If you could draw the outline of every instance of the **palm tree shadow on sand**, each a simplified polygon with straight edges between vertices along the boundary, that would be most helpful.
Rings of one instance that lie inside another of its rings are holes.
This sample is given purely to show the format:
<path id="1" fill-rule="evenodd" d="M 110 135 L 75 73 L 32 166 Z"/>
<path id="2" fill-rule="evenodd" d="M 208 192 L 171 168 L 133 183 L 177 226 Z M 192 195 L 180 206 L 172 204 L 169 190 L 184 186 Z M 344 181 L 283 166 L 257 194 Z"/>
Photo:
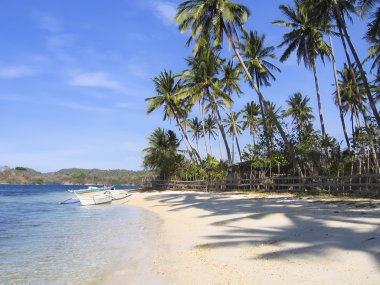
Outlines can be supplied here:
<path id="1" fill-rule="evenodd" d="M 373 204 L 355 204 L 347 202 L 332 202 L 298 199 L 293 197 L 279 198 L 250 198 L 243 196 L 238 199 L 233 199 L 229 196 L 204 193 L 179 193 L 177 194 L 163 194 L 151 197 L 147 199 L 170 205 L 172 211 L 181 211 L 192 208 L 205 210 L 206 214 L 197 217 L 203 219 L 214 216 L 219 217 L 219 221 L 210 223 L 211 227 L 220 227 L 220 234 L 205 236 L 210 242 L 199 244 L 195 248 L 206 249 L 211 249 L 242 246 L 248 244 L 254 247 L 260 247 L 268 245 L 276 246 L 275 250 L 250 257 L 254 259 L 260 258 L 269 259 L 285 259 L 290 256 L 315 255 L 324 255 L 335 250 L 356 251 L 366 253 L 380 264 L 380 208 L 367 208 Z"/>

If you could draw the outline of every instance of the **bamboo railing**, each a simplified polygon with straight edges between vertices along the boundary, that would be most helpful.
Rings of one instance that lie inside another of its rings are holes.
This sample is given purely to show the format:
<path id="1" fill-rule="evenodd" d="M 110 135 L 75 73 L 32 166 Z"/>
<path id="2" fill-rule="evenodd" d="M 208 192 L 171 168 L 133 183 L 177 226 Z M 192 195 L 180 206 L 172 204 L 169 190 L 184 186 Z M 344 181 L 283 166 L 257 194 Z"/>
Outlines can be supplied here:
<path id="1" fill-rule="evenodd" d="M 189 181 L 169 180 L 171 181 L 162 180 L 144 181 L 142 187 L 157 190 L 176 190 L 209 191 L 229 191 L 240 190 L 260 192 L 266 192 L 308 194 L 318 195 L 319 194 L 324 194 L 340 196 L 371 197 L 380 197 L 380 175 L 376 174 L 362 174 L 364 175 L 342 176 L 324 176 L 302 177 L 276 176 L 265 178 L 239 179 L 237 180 L 207 180 Z"/>

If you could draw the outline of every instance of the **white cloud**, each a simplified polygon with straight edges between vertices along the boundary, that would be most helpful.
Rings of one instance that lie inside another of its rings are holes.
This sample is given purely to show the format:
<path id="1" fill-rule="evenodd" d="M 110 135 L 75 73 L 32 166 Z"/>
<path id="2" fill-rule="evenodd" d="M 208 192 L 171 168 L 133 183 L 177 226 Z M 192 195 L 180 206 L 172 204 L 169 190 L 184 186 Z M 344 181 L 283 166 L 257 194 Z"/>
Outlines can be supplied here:
<path id="1" fill-rule="evenodd" d="M 131 103 L 125 102 L 119 102 L 121 103 L 117 103 L 116 106 L 117 107 L 123 109 L 128 109 L 132 106 Z"/>
<path id="2" fill-rule="evenodd" d="M 118 81 L 111 79 L 109 75 L 107 73 L 101 72 L 92 72 L 88 73 L 82 73 L 75 76 L 69 81 L 69 84 L 73 86 L 93 87 L 97 87 L 109 89 L 117 91 L 120 91 L 121 87 L 121 85 Z"/>
<path id="3" fill-rule="evenodd" d="M 36 70 L 26 66 L 11 66 L 9 67 L 0 67 L 0 78 L 7 78 L 5 79 L 12 78 L 19 78 L 23 77 L 32 76 L 36 74 L 37 72 Z"/>
<path id="4" fill-rule="evenodd" d="M 73 46 L 75 38 L 73 35 L 67 34 L 54 34 L 56 35 L 49 36 L 47 39 L 47 44 L 48 48 L 54 51 L 60 51 Z"/>
<path id="5" fill-rule="evenodd" d="M 113 110 L 111 109 L 95 106 L 81 103 L 71 102 L 59 102 L 61 103 L 56 103 L 55 105 L 70 109 L 80 111 L 94 113 L 106 113 L 113 112 Z"/>
<path id="6" fill-rule="evenodd" d="M 62 31 L 62 26 L 60 22 L 54 17 L 46 13 L 39 11 L 32 13 L 32 17 L 37 24 L 42 28 L 50 32 L 55 33 Z"/>
<path id="7" fill-rule="evenodd" d="M 174 18 L 176 14 L 177 11 L 175 6 L 173 3 L 167 2 L 158 1 L 154 3 L 154 8 L 157 16 L 162 19 L 165 24 L 168 25 L 175 24 Z"/>

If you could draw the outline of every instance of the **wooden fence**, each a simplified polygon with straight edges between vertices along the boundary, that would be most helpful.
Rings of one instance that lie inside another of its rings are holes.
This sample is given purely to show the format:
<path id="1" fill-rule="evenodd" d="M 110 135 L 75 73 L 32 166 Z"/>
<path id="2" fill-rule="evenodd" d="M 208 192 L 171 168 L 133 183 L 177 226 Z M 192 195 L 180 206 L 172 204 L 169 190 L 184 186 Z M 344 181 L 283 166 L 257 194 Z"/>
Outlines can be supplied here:
<path id="1" fill-rule="evenodd" d="M 328 176 L 298 177 L 276 176 L 269 178 L 263 178 L 243 179 L 231 181 L 232 180 L 214 180 L 208 181 L 204 180 L 194 181 L 170 181 L 156 180 L 143 182 L 143 187 L 158 190 L 181 190 L 206 191 L 229 191 L 240 190 L 260 192 L 294 193 L 317 194 L 325 194 L 341 196 L 370 197 L 380 197 L 380 175 L 376 174 L 363 174 L 365 175 L 343 176 Z"/>

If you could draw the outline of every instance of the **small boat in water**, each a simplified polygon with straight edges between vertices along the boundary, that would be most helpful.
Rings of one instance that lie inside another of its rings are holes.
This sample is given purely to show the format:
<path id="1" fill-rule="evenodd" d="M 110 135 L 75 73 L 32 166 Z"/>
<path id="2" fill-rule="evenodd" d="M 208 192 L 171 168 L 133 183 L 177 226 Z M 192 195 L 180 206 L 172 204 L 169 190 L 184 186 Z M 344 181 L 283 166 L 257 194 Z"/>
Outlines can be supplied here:
<path id="1" fill-rule="evenodd" d="M 114 186 L 105 187 L 99 187 L 91 186 L 86 189 L 74 190 L 73 191 L 74 193 L 79 200 L 81 204 L 82 205 L 86 206 L 87 205 L 95 205 L 102 204 L 111 203 L 113 199 L 112 195 L 110 191 L 115 189 Z"/>
<path id="2" fill-rule="evenodd" d="M 79 194 L 78 194 L 75 192 L 74 192 L 79 200 L 81 204 L 81 205 L 85 206 L 90 205 L 94 205 L 110 203 L 112 202 L 112 195 L 106 193 L 93 195 Z"/>
<path id="3" fill-rule="evenodd" d="M 99 187 L 91 186 L 86 189 L 72 190 L 70 192 L 74 193 L 82 205 L 94 205 L 110 203 L 114 200 L 120 200 L 130 196 L 130 194 L 120 193 L 120 191 L 116 191 L 114 186 L 105 187 L 107 186 Z"/>

